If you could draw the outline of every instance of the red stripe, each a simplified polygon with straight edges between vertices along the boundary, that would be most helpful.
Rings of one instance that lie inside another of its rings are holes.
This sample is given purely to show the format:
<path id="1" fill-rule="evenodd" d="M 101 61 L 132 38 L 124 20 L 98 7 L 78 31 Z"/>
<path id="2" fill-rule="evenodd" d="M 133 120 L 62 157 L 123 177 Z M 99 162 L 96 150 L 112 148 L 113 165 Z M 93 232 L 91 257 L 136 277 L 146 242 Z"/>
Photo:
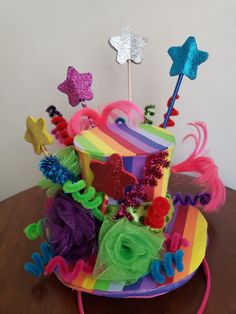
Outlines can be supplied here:
<path id="1" fill-rule="evenodd" d="M 179 205 L 178 214 L 175 221 L 173 228 L 172 233 L 177 232 L 182 236 L 183 236 L 183 234 L 185 226 L 188 210 L 188 206 L 185 206 Z"/>
<path id="2" fill-rule="evenodd" d="M 145 151 L 140 149 L 124 139 L 124 138 L 120 136 L 116 133 L 111 130 L 104 125 L 100 126 L 99 125 L 99 129 L 103 132 L 110 136 L 111 137 L 116 141 L 135 154 L 140 155 L 145 155 L 148 153 Z"/>

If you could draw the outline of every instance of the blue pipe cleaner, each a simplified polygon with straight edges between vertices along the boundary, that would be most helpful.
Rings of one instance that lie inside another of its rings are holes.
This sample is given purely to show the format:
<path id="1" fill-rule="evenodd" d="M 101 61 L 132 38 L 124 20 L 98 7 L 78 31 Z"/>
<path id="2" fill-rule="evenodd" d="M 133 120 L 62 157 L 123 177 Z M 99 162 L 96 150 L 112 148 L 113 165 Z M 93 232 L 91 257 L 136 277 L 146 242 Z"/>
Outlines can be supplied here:
<path id="1" fill-rule="evenodd" d="M 71 182 L 76 182 L 79 178 L 77 177 L 67 169 L 67 168 L 60 164 L 60 163 L 56 156 L 47 156 L 39 162 L 39 168 L 42 173 L 46 178 L 51 180 L 53 183 L 63 185 L 69 180 L 73 181 Z"/>
<path id="2" fill-rule="evenodd" d="M 152 261 L 150 267 L 151 274 L 155 281 L 161 284 L 165 283 L 165 276 L 169 277 L 173 277 L 174 275 L 174 267 L 175 265 L 177 272 L 182 272 L 184 268 L 183 261 L 184 252 L 181 250 L 179 250 L 174 253 L 168 252 L 164 255 L 163 260 L 164 261 L 156 260 Z"/>
<path id="3" fill-rule="evenodd" d="M 41 242 L 40 248 L 42 252 L 42 254 L 41 256 L 38 252 L 34 252 L 32 255 L 32 259 L 34 263 L 30 262 L 25 263 L 24 265 L 24 269 L 25 271 L 30 273 L 37 277 L 41 276 L 44 270 L 44 266 L 50 261 L 53 256 L 52 250 L 49 244 L 45 242 L 43 242 L 42 244 Z"/>

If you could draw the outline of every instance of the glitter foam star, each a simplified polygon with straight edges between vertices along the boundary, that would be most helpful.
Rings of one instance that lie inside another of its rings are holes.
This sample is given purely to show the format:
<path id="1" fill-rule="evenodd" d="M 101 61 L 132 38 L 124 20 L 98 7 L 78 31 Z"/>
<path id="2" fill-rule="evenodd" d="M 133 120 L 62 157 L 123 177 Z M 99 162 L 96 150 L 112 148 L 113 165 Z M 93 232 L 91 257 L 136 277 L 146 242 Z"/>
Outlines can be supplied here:
<path id="1" fill-rule="evenodd" d="M 79 73 L 76 69 L 72 67 L 68 67 L 66 80 L 58 86 L 58 90 L 68 95 L 69 102 L 71 106 L 76 106 L 82 101 L 86 100 L 90 100 L 93 98 L 93 94 L 91 89 L 92 79 L 92 74 L 90 73 Z"/>
<path id="2" fill-rule="evenodd" d="M 25 140 L 33 145 L 34 150 L 37 155 L 41 154 L 43 150 L 42 146 L 52 144 L 53 141 L 51 136 L 48 132 L 47 133 L 45 120 L 42 118 L 37 119 L 31 116 L 28 116 L 26 120 L 26 125 Z"/>
<path id="3" fill-rule="evenodd" d="M 123 28 L 122 27 L 122 32 L 120 36 L 113 36 L 109 41 L 112 47 L 114 47 L 117 51 L 117 61 L 119 64 L 123 64 L 127 62 L 129 60 L 133 61 L 135 63 L 141 63 L 143 60 L 143 49 L 147 42 L 147 39 L 140 36 L 138 36 L 132 33 L 130 28 L 128 26 Z"/>
<path id="4" fill-rule="evenodd" d="M 170 76 L 174 76 L 182 74 L 186 75 L 189 79 L 194 80 L 197 76 L 197 69 L 199 65 L 208 59 L 208 53 L 204 51 L 198 50 L 195 38 L 193 37 L 189 37 L 182 46 L 174 47 L 169 48 L 168 53 L 173 61 L 172 68 L 171 66 L 170 72 Z"/>
<path id="5" fill-rule="evenodd" d="M 117 200 L 123 199 L 124 195 L 124 189 L 128 186 L 137 183 L 137 179 L 130 173 L 124 170 L 121 156 L 118 154 L 113 154 L 108 158 L 107 162 L 93 161 L 90 162 L 90 167 L 94 175 L 94 179 L 92 185 L 96 190 L 98 192 L 103 192 Z"/>

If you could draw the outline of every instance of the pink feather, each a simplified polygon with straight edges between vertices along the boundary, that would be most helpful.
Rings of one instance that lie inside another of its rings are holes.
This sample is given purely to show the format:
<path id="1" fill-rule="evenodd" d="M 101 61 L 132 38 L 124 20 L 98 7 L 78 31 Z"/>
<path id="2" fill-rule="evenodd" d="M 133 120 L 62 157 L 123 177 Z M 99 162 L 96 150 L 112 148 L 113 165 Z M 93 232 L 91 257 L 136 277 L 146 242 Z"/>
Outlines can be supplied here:
<path id="1" fill-rule="evenodd" d="M 132 113 L 135 111 L 142 122 L 143 122 L 144 118 L 142 111 L 138 106 L 131 102 L 126 100 L 122 100 L 108 104 L 103 110 L 100 116 L 95 110 L 87 108 L 82 109 L 78 111 L 73 115 L 68 124 L 67 129 L 68 133 L 72 138 L 76 135 L 81 133 L 81 131 L 88 128 L 88 125 L 84 123 L 83 117 L 91 118 L 96 126 L 103 124 L 109 124 L 109 118 L 112 118 L 114 120 L 119 116 L 113 111 L 122 111 L 129 119 L 130 123 L 134 124 L 135 120 Z"/>
<path id="2" fill-rule="evenodd" d="M 78 134 L 80 134 L 83 129 L 82 130 L 81 123 L 81 118 L 85 116 L 92 119 L 95 125 L 99 125 L 101 123 L 101 119 L 97 112 L 95 110 L 87 108 L 85 108 L 76 112 L 71 118 L 68 124 L 67 128 L 68 134 L 72 137 L 73 137 Z"/>
<path id="3" fill-rule="evenodd" d="M 111 118 L 113 114 L 113 111 L 117 111 L 116 110 L 124 112 L 127 116 L 131 124 L 134 124 L 135 120 L 132 115 L 132 112 L 135 111 L 138 115 L 142 123 L 144 119 L 144 116 L 142 110 L 135 104 L 127 100 L 123 100 L 119 101 L 113 102 L 107 105 L 103 110 L 101 116 L 102 122 L 103 124 L 107 124 L 110 116 Z"/>
<path id="4" fill-rule="evenodd" d="M 203 188 L 211 194 L 211 199 L 209 203 L 205 206 L 204 211 L 209 212 L 214 211 L 220 207 L 224 205 L 226 196 L 225 188 L 220 178 L 218 173 L 218 169 L 214 162 L 212 158 L 205 156 L 206 152 L 205 151 L 207 140 L 207 125 L 203 122 L 197 122 L 188 124 L 192 126 L 197 130 L 197 134 L 191 133 L 184 137 L 183 141 L 189 138 L 193 139 L 195 143 L 195 147 L 193 151 L 189 157 L 184 161 L 176 165 L 172 166 L 171 170 L 173 173 L 186 172 L 192 172 L 198 175 L 195 180 L 195 183 Z"/>

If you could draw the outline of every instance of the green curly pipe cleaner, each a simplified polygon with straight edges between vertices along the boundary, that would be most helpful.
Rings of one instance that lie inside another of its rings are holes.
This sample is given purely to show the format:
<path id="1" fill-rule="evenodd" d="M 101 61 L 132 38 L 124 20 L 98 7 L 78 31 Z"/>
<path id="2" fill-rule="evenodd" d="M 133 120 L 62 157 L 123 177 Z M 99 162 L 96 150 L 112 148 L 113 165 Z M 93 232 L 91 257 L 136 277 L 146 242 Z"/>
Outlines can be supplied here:
<path id="1" fill-rule="evenodd" d="M 78 176 L 81 172 L 81 166 L 79 160 L 78 154 L 74 150 L 73 146 L 69 146 L 55 153 L 55 155 L 58 159 L 61 165 L 65 167 L 72 173 L 76 176 Z M 38 186 L 41 188 L 47 190 L 47 194 L 49 197 L 53 197 L 57 192 L 59 190 L 63 188 L 58 184 L 53 183 L 50 179 L 44 178 L 43 178 L 39 181 Z"/>
<path id="2" fill-rule="evenodd" d="M 92 213 L 98 220 L 103 221 L 105 220 L 105 216 L 101 213 L 98 207 L 102 204 L 103 200 L 102 196 L 96 193 L 96 191 L 92 186 L 86 187 L 86 184 L 84 180 L 79 180 L 78 182 L 74 183 L 71 182 L 73 181 L 67 181 L 63 186 L 63 191 L 66 193 L 71 193 L 74 200 L 81 204 L 84 207 L 91 210 Z M 81 193 L 80 192 L 80 191 L 85 189 L 86 188 L 86 190 Z"/>
<path id="3" fill-rule="evenodd" d="M 152 119 L 155 114 L 155 105 L 151 104 L 146 106 L 145 105 L 144 112 L 144 123 L 147 124 L 153 124 L 153 120 Z"/>
<path id="4" fill-rule="evenodd" d="M 30 224 L 24 229 L 24 232 L 27 238 L 31 240 L 34 240 L 38 238 L 38 237 L 42 237 L 43 235 L 42 223 L 41 218 L 38 222 Z"/>

